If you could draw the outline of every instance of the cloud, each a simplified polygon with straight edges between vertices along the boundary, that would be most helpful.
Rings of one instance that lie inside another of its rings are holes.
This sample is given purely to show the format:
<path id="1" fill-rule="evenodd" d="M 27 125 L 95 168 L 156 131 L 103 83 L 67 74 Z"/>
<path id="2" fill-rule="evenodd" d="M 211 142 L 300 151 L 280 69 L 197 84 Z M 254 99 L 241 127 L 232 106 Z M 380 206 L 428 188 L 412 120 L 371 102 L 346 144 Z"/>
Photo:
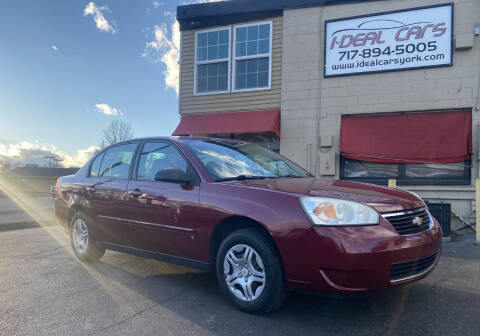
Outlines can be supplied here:
<path id="1" fill-rule="evenodd" d="M 157 8 L 161 6 L 164 6 L 164 2 L 162 1 L 160 1 L 154 0 L 153 3 L 154 8 Z"/>
<path id="2" fill-rule="evenodd" d="M 163 14 L 171 19 L 169 24 L 154 25 L 152 40 L 146 43 L 146 45 L 141 57 L 149 58 L 156 62 L 164 63 L 165 68 L 164 75 L 166 88 L 173 88 L 178 95 L 179 93 L 179 70 L 180 48 L 180 26 L 173 13 L 167 11 Z M 183 5 L 187 4 L 198 3 L 216 2 L 222 0 L 198 0 L 194 1 L 182 1 L 179 3 Z M 154 0 L 154 8 L 156 6 Z M 163 4 L 160 2 L 159 6 Z"/>
<path id="3" fill-rule="evenodd" d="M 185 5 L 199 3 L 208 3 L 213 2 L 224 1 L 226 0 L 182 0 L 184 1 L 180 1 L 180 5 Z"/>
<path id="4" fill-rule="evenodd" d="M 89 2 L 86 6 L 83 12 L 83 16 L 87 16 L 91 15 L 92 16 L 97 28 L 101 31 L 107 32 L 111 32 L 112 34 L 116 33 L 116 26 L 115 21 L 111 20 L 111 24 L 104 16 L 104 12 L 109 10 L 107 6 L 98 6 L 93 2 Z"/>
<path id="5" fill-rule="evenodd" d="M 57 51 L 59 49 L 54 45 L 51 46 L 54 51 Z"/>
<path id="6" fill-rule="evenodd" d="M 12 143 L 0 139 L 0 165 L 9 165 L 13 168 L 19 166 L 23 166 L 26 164 L 37 164 L 41 166 L 46 166 L 49 161 L 43 157 L 46 156 L 54 156 L 60 160 L 59 165 L 63 167 L 81 167 L 93 156 L 98 149 L 96 146 L 90 146 L 85 149 L 81 149 L 77 151 L 72 155 L 66 153 L 59 150 L 54 146 L 47 144 L 32 143 L 28 142 Z"/>
<path id="7" fill-rule="evenodd" d="M 166 24 L 159 25 L 155 25 L 153 31 L 153 40 L 147 42 L 142 56 L 150 58 L 156 62 L 160 62 L 164 64 L 166 68 L 164 72 L 165 80 L 165 84 L 167 88 L 173 88 L 178 96 L 179 88 L 179 67 L 180 45 L 180 36 L 179 23 L 175 20 L 170 27 L 170 35 Z"/>
<path id="8" fill-rule="evenodd" d="M 116 108 L 111 107 L 107 104 L 103 104 L 103 103 L 101 104 L 96 104 L 95 106 L 99 112 L 105 114 L 105 115 L 118 116 L 122 116 L 123 114 L 124 113 L 120 110 Z"/>
<path id="9" fill-rule="evenodd" d="M 163 12 L 164 16 L 169 17 L 173 22 L 175 19 L 175 13 L 171 11 L 166 10 Z"/>

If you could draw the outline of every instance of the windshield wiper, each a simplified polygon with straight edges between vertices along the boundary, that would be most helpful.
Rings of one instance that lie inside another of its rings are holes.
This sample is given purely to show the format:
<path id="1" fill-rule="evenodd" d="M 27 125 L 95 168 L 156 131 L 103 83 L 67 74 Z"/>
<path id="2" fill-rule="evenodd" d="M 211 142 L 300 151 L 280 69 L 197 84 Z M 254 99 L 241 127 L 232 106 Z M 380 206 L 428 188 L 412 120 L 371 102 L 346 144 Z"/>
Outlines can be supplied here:
<path id="1" fill-rule="evenodd" d="M 239 175 L 234 177 L 220 178 L 215 180 L 215 182 L 233 181 L 234 180 L 241 181 L 259 179 L 263 179 L 268 178 L 268 176 L 264 176 L 246 175 Z"/>
<path id="2" fill-rule="evenodd" d="M 295 175 L 292 174 L 288 175 L 283 175 L 278 177 L 285 178 L 303 178 L 303 176 L 299 175 Z"/>

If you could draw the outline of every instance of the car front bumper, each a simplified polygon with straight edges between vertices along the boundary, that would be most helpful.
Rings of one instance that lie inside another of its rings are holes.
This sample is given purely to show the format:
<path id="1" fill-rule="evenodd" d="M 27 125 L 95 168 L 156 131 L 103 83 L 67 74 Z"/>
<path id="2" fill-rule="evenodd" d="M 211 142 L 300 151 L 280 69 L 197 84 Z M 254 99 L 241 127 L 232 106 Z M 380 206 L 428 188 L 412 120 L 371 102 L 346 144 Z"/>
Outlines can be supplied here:
<path id="1" fill-rule="evenodd" d="M 433 228 L 428 231 L 409 236 L 402 236 L 397 233 L 386 219 L 381 216 L 379 225 L 371 226 L 347 227 L 313 227 L 293 241 L 282 241 L 278 243 L 285 269 L 288 287 L 293 290 L 328 293 L 353 293 L 377 290 L 399 285 L 422 279 L 432 272 L 438 262 L 441 253 L 442 233 L 438 223 L 434 220 Z M 413 270 L 414 271 L 403 274 L 401 270 Z"/>

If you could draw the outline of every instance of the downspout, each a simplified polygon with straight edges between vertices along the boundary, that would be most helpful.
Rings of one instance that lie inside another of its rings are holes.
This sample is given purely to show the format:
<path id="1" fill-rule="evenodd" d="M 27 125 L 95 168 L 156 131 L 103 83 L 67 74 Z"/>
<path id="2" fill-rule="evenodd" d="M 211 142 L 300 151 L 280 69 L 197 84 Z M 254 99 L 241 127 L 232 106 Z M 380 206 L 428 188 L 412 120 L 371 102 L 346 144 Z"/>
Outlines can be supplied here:
<path id="1" fill-rule="evenodd" d="M 315 153 L 315 164 L 314 168 L 313 173 L 318 178 L 320 174 L 320 156 L 319 149 L 320 129 L 322 114 L 322 93 L 323 75 L 325 63 L 324 54 L 324 50 L 321 50 L 320 55 L 320 78 L 318 88 L 319 96 L 317 108 L 318 108 L 317 113 L 317 123 L 315 145 L 314 149 Z M 324 26 L 323 19 L 323 12 L 324 8 L 322 5 L 320 8 L 320 18 L 319 16 L 320 32 Z M 320 43 L 323 49 L 325 46 Z M 324 36 L 325 35 L 326 31 L 323 31 Z"/>
<path id="2" fill-rule="evenodd" d="M 476 152 L 477 156 L 477 178 L 480 178 L 480 124 L 478 118 L 472 120 L 477 120 L 477 128 L 476 126 L 477 134 L 476 132 L 477 138 L 477 148 Z M 476 100 L 474 106 L 474 110 L 471 112 L 476 111 L 480 111 L 480 67 L 479 69 L 478 76 L 477 91 L 477 95 Z"/>
<path id="3" fill-rule="evenodd" d="M 180 118 L 181 116 L 181 96 L 182 80 L 181 82 L 182 74 L 182 69 L 183 49 L 183 30 L 180 30 L 180 39 L 179 58 L 178 62 L 179 66 L 179 81 L 178 86 L 179 84 L 178 97 L 178 114 Z"/>

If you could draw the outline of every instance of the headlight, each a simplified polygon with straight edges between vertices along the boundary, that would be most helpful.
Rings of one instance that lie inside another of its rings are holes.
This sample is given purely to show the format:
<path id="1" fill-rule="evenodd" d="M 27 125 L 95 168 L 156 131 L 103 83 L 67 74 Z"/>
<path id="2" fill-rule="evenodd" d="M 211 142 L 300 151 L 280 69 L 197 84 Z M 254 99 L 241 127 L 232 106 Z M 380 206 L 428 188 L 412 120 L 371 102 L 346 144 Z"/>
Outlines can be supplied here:
<path id="1" fill-rule="evenodd" d="M 299 200 L 305 212 L 310 219 L 312 223 L 316 225 L 335 226 L 371 225 L 378 224 L 379 216 L 378 212 L 369 206 L 354 202 L 337 199 L 310 197 L 304 197 Z"/>

